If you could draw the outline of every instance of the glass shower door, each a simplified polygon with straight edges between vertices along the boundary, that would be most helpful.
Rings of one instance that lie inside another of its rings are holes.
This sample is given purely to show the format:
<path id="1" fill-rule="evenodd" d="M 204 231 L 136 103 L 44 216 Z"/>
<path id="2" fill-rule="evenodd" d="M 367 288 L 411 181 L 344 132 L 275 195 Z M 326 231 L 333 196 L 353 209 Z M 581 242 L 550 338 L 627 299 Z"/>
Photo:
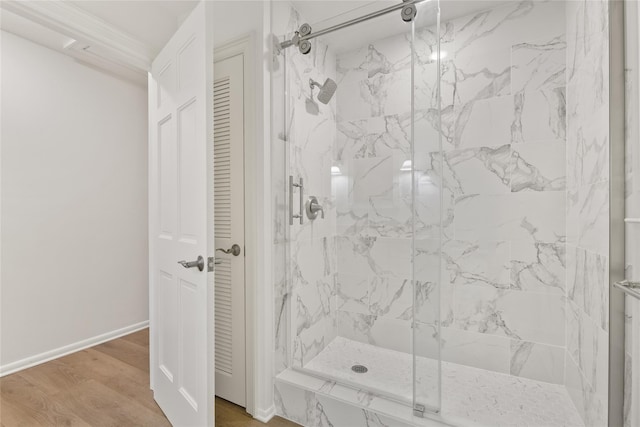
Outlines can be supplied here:
<path id="1" fill-rule="evenodd" d="M 439 274 L 440 210 L 438 138 L 438 52 L 437 1 L 418 5 L 418 19 L 415 23 L 402 21 L 400 10 L 314 38 L 310 52 L 304 55 L 295 45 L 284 52 L 284 130 L 287 158 L 287 267 L 289 367 L 405 404 L 410 409 L 438 412 L 440 406 L 439 339 Z M 298 30 L 306 22 L 311 22 L 311 28 L 318 31 L 383 8 L 389 4 L 373 4 L 318 23 L 293 10 L 289 28 Z"/>

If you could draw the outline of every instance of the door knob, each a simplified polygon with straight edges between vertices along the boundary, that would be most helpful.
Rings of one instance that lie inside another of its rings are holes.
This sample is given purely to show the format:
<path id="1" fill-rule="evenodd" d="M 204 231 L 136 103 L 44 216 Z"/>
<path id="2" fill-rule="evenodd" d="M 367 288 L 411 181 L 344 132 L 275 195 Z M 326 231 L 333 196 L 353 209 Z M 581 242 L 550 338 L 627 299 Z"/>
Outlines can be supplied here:
<path id="1" fill-rule="evenodd" d="M 231 255 L 236 256 L 240 255 L 241 251 L 241 249 L 239 245 L 235 244 L 234 243 L 230 249 L 224 249 L 220 248 L 216 249 L 216 251 L 220 251 L 226 254 L 233 254 Z"/>
<path id="2" fill-rule="evenodd" d="M 192 268 L 197 267 L 199 271 L 203 271 L 204 270 L 204 266 L 205 264 L 204 259 L 202 256 L 198 256 L 197 260 L 189 262 L 183 260 L 177 262 L 180 264 L 185 268 Z"/>

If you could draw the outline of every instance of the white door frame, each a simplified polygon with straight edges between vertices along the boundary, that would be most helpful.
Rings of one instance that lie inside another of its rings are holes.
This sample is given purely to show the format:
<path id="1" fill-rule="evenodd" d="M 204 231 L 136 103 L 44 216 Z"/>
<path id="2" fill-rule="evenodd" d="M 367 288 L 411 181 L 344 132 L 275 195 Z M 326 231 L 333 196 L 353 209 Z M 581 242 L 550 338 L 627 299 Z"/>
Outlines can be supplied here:
<path id="1" fill-rule="evenodd" d="M 243 109 L 244 113 L 244 177 L 245 247 L 245 309 L 246 399 L 246 411 L 255 416 L 255 383 L 254 354 L 257 347 L 254 343 L 257 337 L 255 331 L 255 322 L 259 320 L 255 317 L 257 278 L 259 253 L 258 248 L 257 226 L 259 214 L 263 209 L 258 205 L 258 178 L 256 165 L 257 161 L 258 137 L 255 114 L 256 97 L 254 60 L 255 52 L 255 35 L 251 33 L 214 47 L 214 63 L 238 55 L 243 55 L 244 73 L 243 85 L 244 89 Z"/>

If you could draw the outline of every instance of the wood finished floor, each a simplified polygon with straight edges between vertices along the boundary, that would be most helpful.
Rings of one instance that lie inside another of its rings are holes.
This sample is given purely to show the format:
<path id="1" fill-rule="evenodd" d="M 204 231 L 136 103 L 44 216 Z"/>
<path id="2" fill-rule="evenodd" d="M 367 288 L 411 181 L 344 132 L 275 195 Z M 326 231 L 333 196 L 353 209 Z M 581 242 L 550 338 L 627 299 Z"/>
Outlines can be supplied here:
<path id="1" fill-rule="evenodd" d="M 72 426 L 151 426 L 156 427 L 171 425 L 155 402 L 149 387 L 149 341 L 148 328 L 118 339 L 0 378 L 0 423 L 1 427 Z M 216 397 L 216 426 L 233 427 L 256 427 L 265 425 L 251 418 L 242 408 Z M 266 425 L 274 427 L 288 427 L 298 425 L 279 418 L 275 418 Z"/>

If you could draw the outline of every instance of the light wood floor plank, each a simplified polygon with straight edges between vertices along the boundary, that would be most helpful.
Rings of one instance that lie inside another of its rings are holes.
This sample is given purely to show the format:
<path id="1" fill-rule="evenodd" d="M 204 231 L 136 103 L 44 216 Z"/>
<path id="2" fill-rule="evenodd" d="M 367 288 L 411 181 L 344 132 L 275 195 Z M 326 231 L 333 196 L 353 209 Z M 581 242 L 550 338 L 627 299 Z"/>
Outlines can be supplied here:
<path id="1" fill-rule="evenodd" d="M 53 395 L 43 392 L 38 386 L 31 383 L 19 373 L 0 378 L 0 392 L 2 396 L 2 401 L 17 410 L 12 414 L 16 417 L 20 413 L 26 413 L 37 422 L 33 426 L 78 426 L 87 427 L 91 425 L 78 416 L 62 402 Z"/>
<path id="2" fill-rule="evenodd" d="M 32 384 L 37 385 L 38 389 L 48 394 L 55 394 L 61 389 L 70 388 L 87 380 L 87 378 L 80 373 L 81 371 L 76 370 L 57 359 L 49 362 L 20 372 L 20 377 L 24 378 Z"/>

